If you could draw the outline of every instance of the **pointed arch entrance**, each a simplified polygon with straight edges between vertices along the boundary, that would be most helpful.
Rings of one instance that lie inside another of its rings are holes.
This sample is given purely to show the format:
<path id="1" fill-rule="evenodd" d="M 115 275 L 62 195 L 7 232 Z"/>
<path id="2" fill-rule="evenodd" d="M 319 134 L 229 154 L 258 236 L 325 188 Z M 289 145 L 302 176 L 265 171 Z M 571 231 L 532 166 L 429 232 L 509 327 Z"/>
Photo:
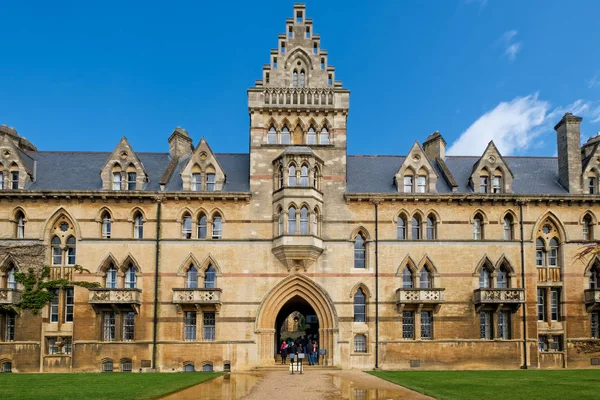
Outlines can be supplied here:
<path id="1" fill-rule="evenodd" d="M 318 320 L 318 327 L 319 347 L 327 351 L 328 365 L 335 365 L 336 357 L 334 345 L 334 339 L 338 332 L 338 320 L 336 310 L 330 297 L 322 287 L 304 275 L 293 275 L 284 279 L 266 294 L 258 310 L 255 326 L 255 331 L 258 337 L 258 359 L 261 364 L 272 364 L 277 350 L 275 341 L 278 339 L 276 329 L 279 329 L 283 320 L 295 306 L 300 306 L 307 310 L 313 311 Z"/>

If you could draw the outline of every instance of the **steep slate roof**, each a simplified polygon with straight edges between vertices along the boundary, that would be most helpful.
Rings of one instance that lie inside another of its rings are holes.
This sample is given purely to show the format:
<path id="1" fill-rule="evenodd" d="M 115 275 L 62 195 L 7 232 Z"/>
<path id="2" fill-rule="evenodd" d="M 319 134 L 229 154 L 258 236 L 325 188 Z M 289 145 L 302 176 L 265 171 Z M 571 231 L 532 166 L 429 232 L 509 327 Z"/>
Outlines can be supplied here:
<path id="1" fill-rule="evenodd" d="M 27 152 L 37 163 L 37 172 L 36 181 L 28 185 L 25 189 L 32 190 L 102 190 L 100 172 L 111 152 Z M 227 182 L 222 192 L 249 192 L 249 154 L 215 154 L 227 175 Z M 160 191 L 159 182 L 171 159 L 168 153 L 142 153 L 136 153 L 148 173 L 149 181 L 144 187 L 144 191 Z M 182 190 L 182 183 L 179 175 L 184 164 L 182 160 L 178 165 L 174 174 L 165 190 Z"/>
<path id="2" fill-rule="evenodd" d="M 403 162 L 406 157 L 398 156 L 347 156 L 347 193 L 393 193 L 398 191 L 393 183 L 393 177 L 398 168 Z M 503 159 L 514 174 L 512 192 L 516 194 L 569 194 L 558 182 L 558 162 L 556 157 L 512 157 L 508 156 Z M 473 193 L 472 188 L 468 186 L 473 166 L 480 158 L 473 156 L 447 156 L 444 161 L 458 184 L 457 193 Z M 438 179 L 436 188 L 438 193 L 450 193 L 453 189 L 442 179 Z M 434 163 L 439 176 L 443 176 L 438 164 Z"/>

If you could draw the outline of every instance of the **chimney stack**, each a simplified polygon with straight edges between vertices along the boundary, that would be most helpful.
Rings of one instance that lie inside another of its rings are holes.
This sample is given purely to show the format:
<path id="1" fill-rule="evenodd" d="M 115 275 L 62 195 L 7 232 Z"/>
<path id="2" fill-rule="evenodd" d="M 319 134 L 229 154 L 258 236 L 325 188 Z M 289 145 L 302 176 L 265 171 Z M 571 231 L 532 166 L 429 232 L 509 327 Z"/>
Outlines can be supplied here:
<path id="1" fill-rule="evenodd" d="M 429 135 L 423 144 L 423 149 L 425 153 L 430 160 L 435 160 L 436 158 L 445 159 L 445 151 L 446 143 L 439 131 L 435 131 L 433 134 Z"/>
<path id="2" fill-rule="evenodd" d="M 192 154 L 193 148 L 192 140 L 184 129 L 180 127 L 177 127 L 170 136 L 168 140 L 170 147 L 170 155 L 173 159 L 177 159 L 185 157 Z"/>
<path id="3" fill-rule="evenodd" d="M 559 183 L 569 191 L 569 193 L 578 194 L 582 194 L 582 163 L 580 143 L 580 125 L 582 118 L 574 115 L 571 113 L 566 113 L 558 124 L 554 128 L 557 134 L 558 165 L 559 171 Z"/>

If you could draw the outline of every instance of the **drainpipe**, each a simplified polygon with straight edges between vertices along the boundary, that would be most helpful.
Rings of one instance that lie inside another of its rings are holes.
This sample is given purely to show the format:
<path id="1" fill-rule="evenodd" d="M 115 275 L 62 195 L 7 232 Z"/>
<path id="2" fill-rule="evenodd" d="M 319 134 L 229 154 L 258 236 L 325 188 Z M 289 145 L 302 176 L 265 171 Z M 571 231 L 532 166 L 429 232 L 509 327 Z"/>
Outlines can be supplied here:
<path id="1" fill-rule="evenodd" d="M 378 304 L 379 300 L 378 281 L 378 220 L 378 200 L 374 201 L 375 211 L 375 369 L 378 369 L 379 359 L 379 319 Z"/>
<path id="2" fill-rule="evenodd" d="M 160 243 L 161 217 L 161 206 L 162 204 L 160 198 L 157 201 L 156 228 L 155 257 L 154 295 L 153 328 L 153 337 L 152 360 L 152 367 L 155 371 L 156 369 L 157 341 L 158 310 L 158 300 L 159 278 Z"/>
<path id="3" fill-rule="evenodd" d="M 525 270 L 524 249 L 524 232 L 523 209 L 523 201 L 519 201 L 520 219 L 520 232 L 521 238 L 520 242 L 521 250 L 521 267 L 522 287 L 524 290 L 524 300 L 526 300 L 526 292 Z M 523 305 L 523 313 L 522 317 L 523 329 L 523 346 L 524 361 L 521 369 L 528 369 L 527 362 L 527 329 L 526 306 L 526 301 Z"/>

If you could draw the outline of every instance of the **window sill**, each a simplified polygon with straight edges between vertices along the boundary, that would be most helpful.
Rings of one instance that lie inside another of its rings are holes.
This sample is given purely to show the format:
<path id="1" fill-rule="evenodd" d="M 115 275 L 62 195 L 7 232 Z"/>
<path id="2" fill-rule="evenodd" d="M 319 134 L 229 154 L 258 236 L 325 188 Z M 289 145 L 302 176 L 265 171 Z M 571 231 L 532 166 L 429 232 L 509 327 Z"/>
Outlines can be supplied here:
<path id="1" fill-rule="evenodd" d="M 349 356 L 354 357 L 367 356 L 371 356 L 371 353 L 358 353 L 354 352 L 349 354 L 351 355 Z"/>

